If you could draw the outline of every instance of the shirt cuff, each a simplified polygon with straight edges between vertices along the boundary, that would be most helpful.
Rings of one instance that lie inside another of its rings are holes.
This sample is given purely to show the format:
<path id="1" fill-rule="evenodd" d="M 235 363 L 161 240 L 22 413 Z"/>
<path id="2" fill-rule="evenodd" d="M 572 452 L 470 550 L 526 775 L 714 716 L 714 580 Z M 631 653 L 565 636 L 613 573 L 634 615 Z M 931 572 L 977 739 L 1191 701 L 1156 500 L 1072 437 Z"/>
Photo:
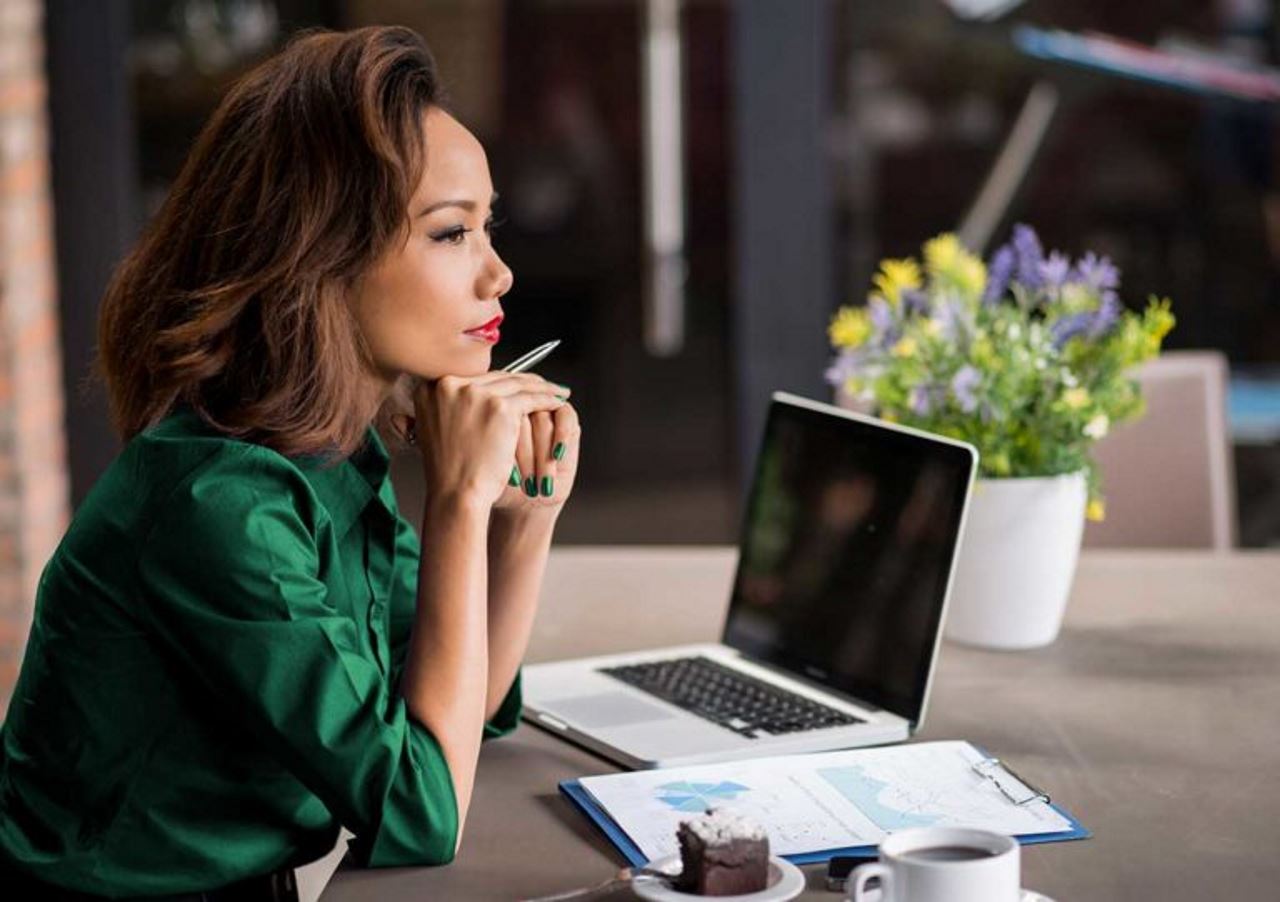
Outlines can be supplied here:
<path id="1" fill-rule="evenodd" d="M 505 698 L 492 718 L 485 723 L 483 738 L 485 740 L 502 737 L 515 730 L 519 723 L 522 707 L 522 671 L 518 669 L 514 680 Z"/>
<path id="2" fill-rule="evenodd" d="M 456 794 L 451 772 L 439 742 L 431 731 L 411 718 L 406 718 L 407 734 L 402 756 L 381 807 L 381 819 L 370 836 L 353 838 L 350 847 L 357 861 L 369 867 L 397 867 L 447 864 L 454 859 L 460 826 Z"/>

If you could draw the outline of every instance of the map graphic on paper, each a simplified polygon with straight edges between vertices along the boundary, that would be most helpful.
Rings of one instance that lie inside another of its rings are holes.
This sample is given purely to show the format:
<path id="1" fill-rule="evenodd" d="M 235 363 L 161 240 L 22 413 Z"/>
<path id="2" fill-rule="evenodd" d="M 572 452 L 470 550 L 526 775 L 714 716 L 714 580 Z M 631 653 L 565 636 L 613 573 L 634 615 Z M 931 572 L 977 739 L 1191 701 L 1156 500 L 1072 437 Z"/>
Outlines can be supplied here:
<path id="1" fill-rule="evenodd" d="M 917 826 L 974 826 L 1014 835 L 1070 833 L 1071 822 L 1045 802 L 1012 805 L 996 786 L 972 768 L 986 757 L 966 742 L 933 742 L 908 745 L 765 758 L 716 764 L 585 777 L 579 782 L 650 861 L 677 853 L 676 831 L 680 823 L 710 807 L 721 807 L 761 824 L 768 832 L 772 854 L 786 855 L 876 845 L 890 832 Z"/>
<path id="2" fill-rule="evenodd" d="M 721 781 L 717 783 L 702 782 L 678 781 L 660 785 L 657 789 L 657 798 L 674 810 L 685 812 L 701 813 L 708 809 L 734 799 L 740 794 L 748 791 L 749 787 L 730 781 Z"/>
<path id="3" fill-rule="evenodd" d="M 888 832 L 904 829 L 938 825 L 942 819 L 940 814 L 927 811 L 928 801 L 913 797 L 911 792 L 868 776 L 861 765 L 821 769 L 816 772 L 881 829 Z"/>

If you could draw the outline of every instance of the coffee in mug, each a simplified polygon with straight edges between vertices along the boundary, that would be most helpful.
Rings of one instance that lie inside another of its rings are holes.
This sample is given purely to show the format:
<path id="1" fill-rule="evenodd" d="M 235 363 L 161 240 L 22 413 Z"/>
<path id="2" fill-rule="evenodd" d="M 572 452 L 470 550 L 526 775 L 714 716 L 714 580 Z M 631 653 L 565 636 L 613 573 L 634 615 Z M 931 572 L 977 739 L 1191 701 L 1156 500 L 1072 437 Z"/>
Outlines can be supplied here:
<path id="1" fill-rule="evenodd" d="M 861 866 L 851 875 L 851 902 L 870 900 L 865 884 L 878 876 L 881 886 L 880 902 L 1020 902 L 1020 860 L 1018 842 L 1011 837 L 990 831 L 964 828 L 918 828 L 893 833 L 879 845 L 879 861 Z"/>
<path id="2" fill-rule="evenodd" d="M 909 851 L 901 855 L 904 859 L 912 861 L 967 861 L 993 857 L 998 854 L 986 848 L 970 846 L 937 846 Z"/>

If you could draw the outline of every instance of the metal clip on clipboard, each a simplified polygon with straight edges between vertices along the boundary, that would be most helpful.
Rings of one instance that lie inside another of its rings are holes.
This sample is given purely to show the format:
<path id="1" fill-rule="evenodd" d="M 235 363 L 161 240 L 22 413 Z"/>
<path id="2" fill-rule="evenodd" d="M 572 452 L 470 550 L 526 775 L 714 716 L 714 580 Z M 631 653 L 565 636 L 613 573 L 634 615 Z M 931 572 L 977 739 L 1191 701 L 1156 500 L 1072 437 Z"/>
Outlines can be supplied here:
<path id="1" fill-rule="evenodd" d="M 974 772 L 995 784 L 1002 794 L 1014 804 L 1020 806 L 1036 801 L 1050 802 L 1050 796 L 1019 776 L 997 758 L 988 758 L 971 765 Z"/>

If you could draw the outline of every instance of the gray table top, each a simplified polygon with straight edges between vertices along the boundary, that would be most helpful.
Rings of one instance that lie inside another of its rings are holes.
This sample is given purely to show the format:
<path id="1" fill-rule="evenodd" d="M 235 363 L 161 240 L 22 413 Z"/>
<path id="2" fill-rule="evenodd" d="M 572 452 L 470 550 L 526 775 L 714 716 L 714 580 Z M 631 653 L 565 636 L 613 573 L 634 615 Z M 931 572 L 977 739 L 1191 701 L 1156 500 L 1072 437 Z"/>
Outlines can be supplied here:
<path id="1" fill-rule="evenodd" d="M 1095 833 L 1094 839 L 1024 848 L 1022 884 L 1059 900 L 1280 899 L 1280 553 L 1087 552 L 1082 556 L 1063 633 L 1052 647 L 1029 652 L 987 652 L 945 643 L 922 739 L 963 738 L 982 744 L 1049 792 Z M 456 862 L 441 868 L 339 871 L 323 896 L 324 902 L 391 899 L 510 900 L 557 892 L 605 878 L 626 862 L 556 787 L 559 780 L 617 770 L 609 763 L 524 723 L 513 735 L 484 746 L 472 806 Z M 736 559 L 732 548 L 581 547 L 552 550 L 528 661 L 718 638 Z M 809 866 L 806 898 L 838 900 L 822 888 L 823 866 Z"/>

